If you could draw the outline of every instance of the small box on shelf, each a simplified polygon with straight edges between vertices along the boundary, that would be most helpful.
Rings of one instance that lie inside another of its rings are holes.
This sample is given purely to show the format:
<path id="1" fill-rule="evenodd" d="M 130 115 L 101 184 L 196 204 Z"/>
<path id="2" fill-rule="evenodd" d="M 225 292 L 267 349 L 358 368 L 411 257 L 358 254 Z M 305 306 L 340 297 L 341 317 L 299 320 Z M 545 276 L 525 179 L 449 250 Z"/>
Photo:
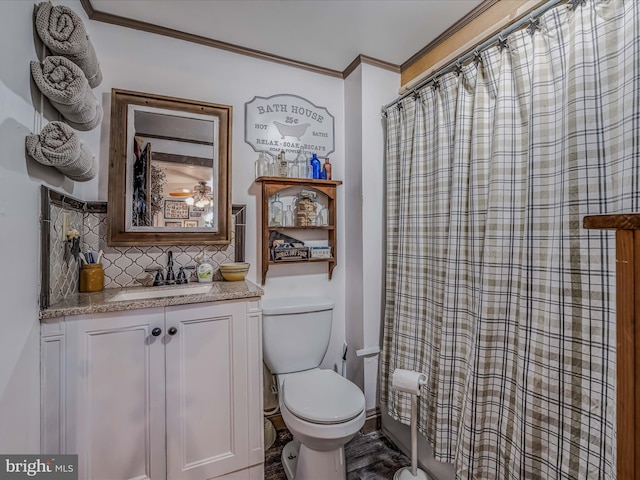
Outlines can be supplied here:
<path id="1" fill-rule="evenodd" d="M 332 258 L 331 246 L 310 246 L 310 258 L 328 259 Z"/>
<path id="2" fill-rule="evenodd" d="M 294 247 L 283 245 L 272 248 L 272 258 L 274 262 L 298 261 L 302 261 L 309 260 L 309 247 Z"/>

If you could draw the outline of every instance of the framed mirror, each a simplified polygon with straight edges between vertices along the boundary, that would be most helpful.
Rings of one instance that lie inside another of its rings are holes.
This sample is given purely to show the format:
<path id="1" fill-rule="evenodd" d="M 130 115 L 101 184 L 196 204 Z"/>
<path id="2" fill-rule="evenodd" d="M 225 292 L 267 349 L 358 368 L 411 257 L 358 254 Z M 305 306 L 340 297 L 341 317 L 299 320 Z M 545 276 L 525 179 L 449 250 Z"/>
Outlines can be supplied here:
<path id="1" fill-rule="evenodd" d="M 126 246 L 228 244 L 231 240 L 231 129 L 232 107 L 228 106 L 117 89 L 112 89 L 111 106 L 110 157 L 108 186 L 108 210 L 109 230 L 107 242 L 111 246 Z"/>

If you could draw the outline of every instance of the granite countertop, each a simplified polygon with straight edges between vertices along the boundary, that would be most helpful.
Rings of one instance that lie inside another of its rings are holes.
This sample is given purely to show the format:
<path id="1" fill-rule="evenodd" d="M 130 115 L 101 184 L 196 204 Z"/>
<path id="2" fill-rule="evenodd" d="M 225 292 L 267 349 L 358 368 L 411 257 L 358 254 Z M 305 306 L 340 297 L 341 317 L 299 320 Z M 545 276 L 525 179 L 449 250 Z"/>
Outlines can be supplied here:
<path id="1" fill-rule="evenodd" d="M 202 283 L 196 283 L 185 285 L 177 285 L 166 287 L 144 287 L 114 288 L 92 293 L 79 293 L 53 305 L 47 309 L 40 311 L 40 319 L 42 320 L 65 316 L 99 313 L 154 307 L 220 301 L 259 297 L 264 294 L 263 289 L 248 280 L 234 282 L 218 281 L 210 284 Z M 112 300 L 115 296 L 122 292 L 134 294 L 147 292 L 151 294 L 159 294 L 164 290 L 184 290 L 186 294 L 130 300 Z M 205 293 L 188 293 L 193 287 L 202 288 L 203 285 L 211 285 L 211 289 Z"/>

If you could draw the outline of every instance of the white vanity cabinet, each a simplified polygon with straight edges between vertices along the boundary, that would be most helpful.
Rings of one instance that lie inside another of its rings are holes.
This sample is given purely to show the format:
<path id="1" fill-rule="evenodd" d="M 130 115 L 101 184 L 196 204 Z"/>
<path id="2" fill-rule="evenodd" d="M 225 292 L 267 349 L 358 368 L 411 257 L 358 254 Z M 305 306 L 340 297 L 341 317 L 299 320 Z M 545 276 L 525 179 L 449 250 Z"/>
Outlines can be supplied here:
<path id="1" fill-rule="evenodd" d="M 263 458 L 261 321 L 258 299 L 238 300 L 152 308 L 100 314 L 69 316 L 42 324 L 42 453 L 78 453 L 79 478 L 92 480 L 137 479 L 203 480 L 207 479 L 250 480 L 263 478 Z"/>

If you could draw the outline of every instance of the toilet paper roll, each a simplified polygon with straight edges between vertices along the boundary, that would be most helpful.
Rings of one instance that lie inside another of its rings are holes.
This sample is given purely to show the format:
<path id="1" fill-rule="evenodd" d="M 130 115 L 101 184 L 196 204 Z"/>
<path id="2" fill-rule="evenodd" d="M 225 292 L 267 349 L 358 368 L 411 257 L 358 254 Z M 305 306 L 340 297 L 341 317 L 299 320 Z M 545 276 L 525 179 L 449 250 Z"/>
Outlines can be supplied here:
<path id="1" fill-rule="evenodd" d="M 426 376 L 421 373 L 404 369 L 395 369 L 392 375 L 392 388 L 393 388 L 399 391 L 408 393 L 419 396 L 420 394 L 420 385 L 426 382 Z"/>

